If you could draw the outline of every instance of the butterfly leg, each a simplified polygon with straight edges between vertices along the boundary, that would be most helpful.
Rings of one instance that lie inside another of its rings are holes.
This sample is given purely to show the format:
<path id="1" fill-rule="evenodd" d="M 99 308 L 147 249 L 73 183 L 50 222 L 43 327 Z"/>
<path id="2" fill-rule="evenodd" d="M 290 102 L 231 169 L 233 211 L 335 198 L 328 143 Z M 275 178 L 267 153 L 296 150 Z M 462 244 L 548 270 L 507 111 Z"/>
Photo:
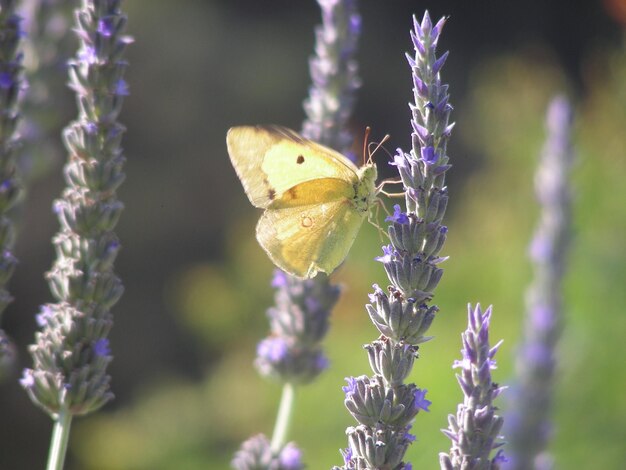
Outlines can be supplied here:
<path id="1" fill-rule="evenodd" d="M 390 238 L 389 237 L 388 233 L 382 228 L 378 222 L 380 215 L 381 206 L 387 215 L 391 215 L 387 209 L 384 204 L 381 200 L 377 200 L 375 204 L 375 213 L 372 211 L 369 212 L 368 217 L 368 222 L 377 228 L 381 243 L 384 243 L 384 237 Z"/>
<path id="2" fill-rule="evenodd" d="M 402 197 L 406 194 L 404 192 L 394 193 L 390 193 L 382 189 L 387 185 L 394 184 L 401 184 L 402 180 L 398 178 L 399 179 L 387 179 L 382 181 L 376 188 L 376 192 L 382 194 L 383 194 L 388 197 Z"/>

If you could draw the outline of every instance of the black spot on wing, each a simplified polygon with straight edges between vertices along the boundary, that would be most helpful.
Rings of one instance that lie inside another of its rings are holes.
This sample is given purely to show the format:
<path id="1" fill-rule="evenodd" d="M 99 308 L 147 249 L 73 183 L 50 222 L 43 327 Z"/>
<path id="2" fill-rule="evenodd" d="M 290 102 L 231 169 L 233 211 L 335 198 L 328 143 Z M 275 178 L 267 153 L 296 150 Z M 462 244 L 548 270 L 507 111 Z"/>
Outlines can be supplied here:
<path id="1" fill-rule="evenodd" d="M 305 162 L 304 156 L 300 155 L 299 155 L 296 160 L 296 161 L 297 164 L 301 164 Z"/>

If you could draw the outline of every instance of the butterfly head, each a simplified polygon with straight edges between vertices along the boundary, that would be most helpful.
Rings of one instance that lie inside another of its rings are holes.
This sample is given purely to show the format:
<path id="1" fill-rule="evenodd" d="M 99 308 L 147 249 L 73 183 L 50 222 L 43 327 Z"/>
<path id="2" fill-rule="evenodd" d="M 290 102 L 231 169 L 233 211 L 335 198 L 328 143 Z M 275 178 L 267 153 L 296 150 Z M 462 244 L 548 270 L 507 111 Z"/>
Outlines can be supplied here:
<path id="1" fill-rule="evenodd" d="M 368 212 L 374 203 L 377 197 L 376 185 L 377 173 L 377 169 L 375 163 L 368 163 L 359 168 L 358 175 L 358 181 L 355 185 L 355 195 L 353 201 L 357 210 L 364 213 Z"/>

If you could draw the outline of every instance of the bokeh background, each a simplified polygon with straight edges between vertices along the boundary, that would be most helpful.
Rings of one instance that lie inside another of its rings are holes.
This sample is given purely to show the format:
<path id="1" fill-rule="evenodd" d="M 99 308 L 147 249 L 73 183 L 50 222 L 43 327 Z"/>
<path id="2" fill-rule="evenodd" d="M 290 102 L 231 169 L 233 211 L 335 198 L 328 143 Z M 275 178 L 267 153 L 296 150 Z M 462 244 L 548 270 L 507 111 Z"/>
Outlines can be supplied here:
<path id="1" fill-rule="evenodd" d="M 261 431 L 270 436 L 281 387 L 259 378 L 252 365 L 256 344 L 267 332 L 265 310 L 272 304 L 271 265 L 253 238 L 257 212 L 249 204 L 229 162 L 225 146 L 225 131 L 235 124 L 276 123 L 299 129 L 304 117 L 301 104 L 309 89 L 308 64 L 320 15 L 315 1 L 133 0 L 124 4 L 135 43 L 128 50 L 130 90 L 121 118 L 129 129 L 124 141 L 127 179 L 118 194 L 126 206 L 117 231 L 124 245 L 116 265 L 127 291 L 114 310 L 116 324 L 110 337 L 115 359 L 110 368 L 116 399 L 94 416 L 74 420 L 67 465 L 69 469 L 190 469 L 226 468 L 240 442 Z M 362 1 L 363 31 L 358 57 L 362 84 L 351 126 L 359 140 L 368 124 L 375 139 L 390 133 L 389 151 L 410 146 L 409 109 L 412 81 L 403 53 L 410 50 L 411 14 L 451 15 L 440 42 L 440 51 L 451 50 L 442 76 L 450 85 L 456 127 L 450 143 L 448 241 L 442 253 L 450 257 L 434 300 L 442 310 L 430 331 L 436 338 L 422 347 L 410 380 L 429 390 L 432 411 L 418 415 L 414 428 L 417 439 L 406 456 L 418 468 L 438 468 L 437 454 L 450 448 L 441 431 L 461 396 L 451 365 L 458 356 L 468 301 L 494 305 L 491 339 L 504 339 L 494 380 L 509 383 L 524 310 L 524 292 L 532 277 L 526 251 L 538 215 L 533 193 L 533 172 L 545 134 L 543 113 L 555 92 L 568 93 L 575 105 L 574 235 L 564 294 L 566 322 L 559 348 L 558 382 L 555 397 L 553 450 L 558 468 L 622 468 L 626 459 L 626 376 L 624 364 L 626 321 L 626 210 L 626 57 L 625 44 L 626 6 L 623 0 L 589 1 L 368 1 Z M 3 328 L 16 340 L 19 356 L 15 374 L 0 384 L 0 469 L 43 469 L 52 425 L 50 419 L 32 405 L 17 382 L 22 368 L 31 364 L 26 348 L 33 340 L 37 307 L 51 299 L 43 275 L 54 259 L 50 239 L 58 228 L 50 206 L 62 190 L 60 129 L 75 115 L 73 97 L 63 84 L 65 69 L 61 66 L 50 71 L 54 112 L 49 116 L 50 142 L 42 151 L 46 159 L 30 185 L 19 214 L 18 267 L 10 288 L 16 299 L 3 316 Z M 333 277 L 345 287 L 325 343 L 332 367 L 311 385 L 299 389 L 291 437 L 304 449 L 308 469 L 323 469 L 342 462 L 338 449 L 346 446 L 344 430 L 354 422 L 343 406 L 342 385 L 346 376 L 370 373 L 362 345 L 377 336 L 364 308 L 372 283 L 386 284 L 382 266 L 372 259 L 381 253 L 377 230 L 365 225 L 346 263 Z"/>

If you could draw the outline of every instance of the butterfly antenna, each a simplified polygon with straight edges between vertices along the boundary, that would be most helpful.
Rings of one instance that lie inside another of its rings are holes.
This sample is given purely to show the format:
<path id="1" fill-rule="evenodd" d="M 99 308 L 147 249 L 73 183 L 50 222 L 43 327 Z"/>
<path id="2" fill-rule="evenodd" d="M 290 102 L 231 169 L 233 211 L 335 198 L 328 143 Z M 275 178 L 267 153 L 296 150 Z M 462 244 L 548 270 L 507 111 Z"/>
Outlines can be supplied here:
<path id="1" fill-rule="evenodd" d="M 386 135 L 385 135 L 381 141 L 376 144 L 376 146 L 373 151 L 370 151 L 369 148 L 370 147 L 368 144 L 368 152 L 369 154 L 368 163 L 373 161 L 373 156 L 381 147 L 383 148 L 388 155 L 389 153 L 383 146 L 384 143 L 390 139 L 390 135 L 388 134 Z M 374 143 L 373 142 L 369 145 L 373 145 Z"/>
<path id="2" fill-rule="evenodd" d="M 363 143 L 363 153 L 362 151 L 363 159 L 363 166 L 367 163 L 365 159 L 366 157 L 368 146 L 368 142 L 371 132 L 371 128 L 368 126 L 366 126 L 364 138 Z"/>

